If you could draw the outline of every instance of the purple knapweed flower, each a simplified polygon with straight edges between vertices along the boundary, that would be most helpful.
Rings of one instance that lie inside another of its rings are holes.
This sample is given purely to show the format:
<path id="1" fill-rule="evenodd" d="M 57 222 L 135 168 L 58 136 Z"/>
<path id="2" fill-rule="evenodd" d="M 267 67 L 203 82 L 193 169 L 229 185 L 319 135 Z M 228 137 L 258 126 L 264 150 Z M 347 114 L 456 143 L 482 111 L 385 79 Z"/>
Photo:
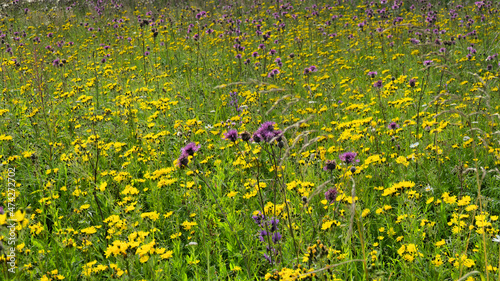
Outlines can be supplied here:
<path id="1" fill-rule="evenodd" d="M 176 165 L 180 168 L 187 166 L 187 165 L 189 162 L 189 155 L 184 152 L 183 151 L 177 160 L 177 164 Z"/>
<path id="2" fill-rule="evenodd" d="M 239 137 L 237 130 L 233 129 L 229 131 L 224 135 L 224 137 L 225 139 L 230 141 L 232 142 L 236 142 L 236 141 Z"/>
<path id="3" fill-rule="evenodd" d="M 377 71 L 371 71 L 369 72 L 368 73 L 368 77 L 369 75 L 372 79 L 373 78 L 378 74 Z"/>
<path id="4" fill-rule="evenodd" d="M 359 159 L 355 159 L 357 155 L 357 153 L 353 152 L 347 152 L 345 153 L 344 153 L 339 156 L 340 160 L 341 160 L 347 164 L 349 164 L 353 162 L 354 161 L 359 162 Z"/>
<path id="5" fill-rule="evenodd" d="M 334 160 L 328 160 L 325 162 L 325 166 L 323 168 L 324 171 L 331 171 L 335 170 L 335 169 L 337 165 L 336 161 Z"/>
<path id="6" fill-rule="evenodd" d="M 382 88 L 383 85 L 381 80 L 379 80 L 373 84 L 373 87 L 378 88 Z"/>
<path id="7" fill-rule="evenodd" d="M 275 122 L 269 121 L 263 123 L 259 129 L 254 132 L 253 137 L 254 142 L 258 143 L 262 141 L 266 142 L 270 142 L 272 139 L 276 137 L 278 142 L 280 140 L 282 132 L 283 131 L 277 130 L 275 132 L 274 128 Z"/>
<path id="8" fill-rule="evenodd" d="M 416 79 L 410 79 L 409 82 L 409 86 L 411 87 L 415 87 L 416 83 Z"/>
<path id="9" fill-rule="evenodd" d="M 432 65 L 430 64 L 434 61 L 431 60 L 427 60 L 423 62 L 424 67 L 425 66 L 427 66 Z"/>
<path id="10" fill-rule="evenodd" d="M 183 148 L 182 147 L 181 152 L 187 154 L 189 156 L 195 155 L 193 154 L 198 151 L 201 146 L 199 144 L 198 146 L 193 142 L 192 142 L 188 144 Z"/>
<path id="11" fill-rule="evenodd" d="M 328 202 L 330 204 L 334 203 L 337 197 L 338 192 L 336 188 L 332 188 L 325 192 L 325 198 Z"/>
<path id="12" fill-rule="evenodd" d="M 398 128 L 400 128 L 400 126 L 395 122 L 391 122 L 388 126 L 388 128 L 394 130 Z"/>
<path id="13" fill-rule="evenodd" d="M 277 69 L 273 69 L 273 70 L 269 72 L 267 77 L 272 78 L 276 76 L 276 75 L 280 73 L 281 72 Z"/>

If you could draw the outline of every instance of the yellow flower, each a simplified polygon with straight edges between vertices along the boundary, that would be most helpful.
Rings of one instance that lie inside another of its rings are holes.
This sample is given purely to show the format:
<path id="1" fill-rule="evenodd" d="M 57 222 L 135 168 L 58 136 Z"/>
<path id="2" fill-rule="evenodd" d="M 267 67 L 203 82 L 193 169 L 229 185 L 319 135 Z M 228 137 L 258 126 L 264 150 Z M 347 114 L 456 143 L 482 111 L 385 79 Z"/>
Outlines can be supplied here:
<path id="1" fill-rule="evenodd" d="M 439 247 L 446 244 L 445 240 L 443 239 L 435 243 L 435 246 L 438 247 Z"/>
<path id="2" fill-rule="evenodd" d="M 180 231 L 179 233 L 173 234 L 169 237 L 172 239 L 175 239 L 181 236 L 182 234 Z"/>
<path id="3" fill-rule="evenodd" d="M 155 220 L 159 219 L 159 214 L 155 211 L 151 212 L 143 213 L 141 215 L 142 218 L 148 218 L 154 221 L 157 221 Z"/>
<path id="4" fill-rule="evenodd" d="M 161 255 L 160 257 L 163 259 L 168 259 L 172 257 L 173 255 L 173 251 L 167 251 L 166 253 Z"/>
<path id="5" fill-rule="evenodd" d="M 234 191 L 232 191 L 228 193 L 227 196 L 227 197 L 232 198 L 238 194 L 238 192 Z"/>
<path id="6" fill-rule="evenodd" d="M 362 215 L 363 218 L 367 216 L 368 216 L 369 212 L 370 214 L 370 209 L 367 208 L 363 210 Z"/>
<path id="7" fill-rule="evenodd" d="M 334 222 L 335 221 L 327 221 L 322 224 L 322 228 L 320 229 L 325 230 L 329 229 Z"/>

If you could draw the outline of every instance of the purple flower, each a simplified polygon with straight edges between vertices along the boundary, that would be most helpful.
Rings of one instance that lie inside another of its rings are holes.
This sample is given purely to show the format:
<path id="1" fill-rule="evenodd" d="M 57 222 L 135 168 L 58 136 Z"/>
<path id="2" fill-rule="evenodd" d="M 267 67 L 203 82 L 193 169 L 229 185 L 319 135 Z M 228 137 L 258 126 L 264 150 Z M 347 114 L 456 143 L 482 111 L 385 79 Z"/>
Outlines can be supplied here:
<path id="1" fill-rule="evenodd" d="M 267 77 L 272 78 L 278 74 L 280 73 L 278 69 L 273 69 L 273 70 L 269 72 Z"/>
<path id="2" fill-rule="evenodd" d="M 281 240 L 282 236 L 279 232 L 275 232 L 272 237 L 272 240 L 274 244 L 276 244 Z"/>
<path id="3" fill-rule="evenodd" d="M 254 216 L 252 216 L 252 218 L 256 224 L 261 225 L 261 224 L 265 218 L 265 216 L 261 213 L 259 211 L 259 214 Z"/>
<path id="4" fill-rule="evenodd" d="M 388 128 L 394 130 L 398 128 L 400 128 L 400 126 L 396 123 L 395 122 L 391 122 L 388 126 Z"/>
<path id="5" fill-rule="evenodd" d="M 309 69 L 310 72 L 316 72 L 318 70 L 316 66 L 312 65 L 314 66 L 310 66 Z"/>
<path id="6" fill-rule="evenodd" d="M 270 232 L 274 232 L 277 231 L 278 227 L 279 220 L 276 218 L 269 220 L 270 228 Z"/>
<path id="7" fill-rule="evenodd" d="M 52 65 L 57 67 L 60 66 L 60 60 L 61 59 L 57 58 L 52 62 Z"/>
<path id="8" fill-rule="evenodd" d="M 4 213 L 4 211 L 3 206 L 0 206 L 0 214 L 3 215 Z"/>
<path id="9" fill-rule="evenodd" d="M 252 137 L 250 133 L 246 131 L 245 131 L 241 133 L 240 136 L 243 141 L 248 142 Z"/>
<path id="10" fill-rule="evenodd" d="M 201 146 L 197 146 L 194 142 L 192 142 L 188 144 L 183 148 L 181 149 L 181 153 L 183 154 L 187 154 L 188 156 L 192 155 L 190 156 L 194 155 L 194 153 L 198 151 Z"/>
<path id="11" fill-rule="evenodd" d="M 323 168 L 324 171 L 333 171 L 336 167 L 337 164 L 335 160 L 327 160 L 324 167 Z"/>
<path id="12" fill-rule="evenodd" d="M 416 83 L 416 79 L 410 79 L 409 82 L 409 86 L 411 87 L 415 87 Z"/>
<path id="13" fill-rule="evenodd" d="M 368 73 L 368 77 L 369 75 L 372 79 L 373 78 L 378 74 L 377 71 L 372 71 Z"/>
<path id="14" fill-rule="evenodd" d="M 433 61 L 431 60 L 427 60 L 423 62 L 424 67 L 425 66 L 429 66 Z"/>
<path id="15" fill-rule="evenodd" d="M 270 142 L 273 138 L 277 137 L 277 141 L 280 141 L 282 132 L 282 131 L 277 130 L 276 132 L 274 129 L 275 122 L 269 121 L 263 123 L 259 129 L 254 132 L 253 137 L 254 142 L 258 142 L 257 143 L 262 141 L 266 142 Z"/>
<path id="16" fill-rule="evenodd" d="M 268 235 L 267 231 L 265 230 L 261 230 L 259 234 L 259 237 L 258 237 L 261 242 L 264 242 L 264 237 Z"/>
<path id="17" fill-rule="evenodd" d="M 337 197 L 338 192 L 336 188 L 332 188 L 334 189 L 330 189 L 326 192 L 325 193 L 325 198 L 328 202 L 330 204 L 334 203 Z"/>
<path id="18" fill-rule="evenodd" d="M 341 160 L 347 164 L 349 164 L 353 162 L 354 161 L 359 162 L 359 159 L 355 159 L 355 158 L 357 155 L 357 153 L 353 152 L 348 152 L 344 153 L 339 156 L 340 160 Z"/>
<path id="19" fill-rule="evenodd" d="M 232 142 L 236 142 L 236 141 L 239 137 L 237 130 L 233 129 L 229 131 L 224 135 L 224 137 L 225 139 L 230 141 Z"/>
<path id="20" fill-rule="evenodd" d="M 259 56 L 258 52 L 253 52 L 252 55 L 252 57 L 257 58 Z"/>
<path id="21" fill-rule="evenodd" d="M 177 160 L 177 166 L 180 168 L 187 166 L 187 165 L 189 162 L 189 155 L 184 152 L 183 151 Z"/>
<path id="22" fill-rule="evenodd" d="M 266 260 L 267 260 L 271 265 L 272 261 L 271 257 L 266 254 L 263 255 Z"/>
<path id="23" fill-rule="evenodd" d="M 382 88 L 383 85 L 381 80 L 379 80 L 373 84 L 373 87 L 378 88 Z"/>

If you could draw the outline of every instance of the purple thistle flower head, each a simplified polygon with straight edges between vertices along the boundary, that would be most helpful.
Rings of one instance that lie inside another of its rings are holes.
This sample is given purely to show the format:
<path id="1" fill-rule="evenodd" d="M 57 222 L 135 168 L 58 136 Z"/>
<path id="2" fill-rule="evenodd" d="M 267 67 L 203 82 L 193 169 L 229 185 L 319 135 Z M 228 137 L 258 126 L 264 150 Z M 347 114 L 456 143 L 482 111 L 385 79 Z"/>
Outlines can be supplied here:
<path id="1" fill-rule="evenodd" d="M 313 65 L 314 66 L 310 66 L 309 69 L 310 72 L 317 72 L 318 71 L 317 67 Z"/>
<path id="2" fill-rule="evenodd" d="M 347 164 L 349 164 L 353 162 L 354 161 L 359 162 L 359 159 L 355 159 L 357 155 L 357 153 L 353 152 L 347 152 L 345 153 L 344 153 L 339 156 L 340 160 L 341 160 Z"/>
<path id="3" fill-rule="evenodd" d="M 263 123 L 259 129 L 254 132 L 253 138 L 254 142 L 258 142 L 257 143 L 262 141 L 266 142 L 270 142 L 272 139 L 276 137 L 277 141 L 280 141 L 282 132 L 282 131 L 277 130 L 276 132 L 274 129 L 275 122 L 269 121 Z"/>
<path id="4" fill-rule="evenodd" d="M 188 144 L 183 148 L 181 149 L 181 153 L 183 154 L 187 154 L 188 156 L 192 155 L 190 156 L 194 155 L 194 153 L 198 151 L 201 146 L 198 145 L 198 146 L 193 142 L 192 142 Z"/>
<path id="5" fill-rule="evenodd" d="M 410 79 L 409 82 L 409 86 L 411 87 L 415 87 L 416 83 L 416 79 Z"/>
<path id="6" fill-rule="evenodd" d="M 423 62 L 424 67 L 425 66 L 427 66 L 432 65 L 430 64 L 434 61 L 431 60 L 427 60 Z"/>
<path id="7" fill-rule="evenodd" d="M 334 203 L 337 197 L 338 192 L 336 188 L 331 188 L 333 189 L 329 189 L 326 193 L 325 191 L 325 198 L 328 202 L 330 204 Z"/>
<path id="8" fill-rule="evenodd" d="M 271 78 L 275 77 L 276 75 L 280 73 L 281 72 L 277 69 L 273 69 L 273 70 L 269 72 L 268 77 Z"/>
<path id="9" fill-rule="evenodd" d="M 394 130 L 398 128 L 400 128 L 400 126 L 395 122 L 391 122 L 388 126 L 389 129 Z"/>
<path id="10" fill-rule="evenodd" d="M 184 152 L 183 151 L 177 160 L 177 167 L 182 168 L 186 166 L 189 162 L 189 155 Z"/>
<path id="11" fill-rule="evenodd" d="M 253 52 L 252 55 L 252 57 L 257 58 L 259 56 L 258 52 Z"/>
<path id="12" fill-rule="evenodd" d="M 245 131 L 241 133 L 240 136 L 243 141 L 248 142 L 252 137 L 250 133 L 246 131 Z"/>
<path id="13" fill-rule="evenodd" d="M 262 139 L 259 133 L 257 131 L 253 134 L 252 138 L 255 143 L 259 143 L 263 140 Z"/>
<path id="14" fill-rule="evenodd" d="M 327 160 L 324 167 L 323 168 L 324 171 L 331 171 L 335 170 L 335 169 L 337 165 L 336 161 L 334 160 Z"/>
<path id="15" fill-rule="evenodd" d="M 0 206 L 0 215 L 3 215 L 4 214 L 4 210 L 3 206 Z"/>
<path id="16" fill-rule="evenodd" d="M 381 80 L 378 80 L 378 81 L 374 83 L 373 87 L 378 88 L 382 88 L 383 85 Z"/>
<path id="17" fill-rule="evenodd" d="M 378 74 L 377 71 L 371 71 L 368 73 L 368 77 L 369 75 L 372 79 L 373 78 Z"/>
<path id="18" fill-rule="evenodd" d="M 236 142 L 236 141 L 239 137 L 237 130 L 233 129 L 229 131 L 224 135 L 224 137 L 225 139 L 230 141 L 232 142 Z"/>

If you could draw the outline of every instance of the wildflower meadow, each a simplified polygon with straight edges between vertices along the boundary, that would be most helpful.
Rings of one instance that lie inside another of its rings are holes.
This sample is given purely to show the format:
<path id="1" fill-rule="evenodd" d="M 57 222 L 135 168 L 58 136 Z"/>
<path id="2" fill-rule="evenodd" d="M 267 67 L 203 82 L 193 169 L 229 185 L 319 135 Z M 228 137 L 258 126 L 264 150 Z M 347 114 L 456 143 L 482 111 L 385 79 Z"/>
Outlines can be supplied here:
<path id="1" fill-rule="evenodd" d="M 0 6 L 0 192 L 0 280 L 468 280 L 500 280 L 500 113 L 500 34 L 499 1 L 304 0 L 218 0 L 206 1 L 130 0 L 32 1 L 14 0 Z"/>

